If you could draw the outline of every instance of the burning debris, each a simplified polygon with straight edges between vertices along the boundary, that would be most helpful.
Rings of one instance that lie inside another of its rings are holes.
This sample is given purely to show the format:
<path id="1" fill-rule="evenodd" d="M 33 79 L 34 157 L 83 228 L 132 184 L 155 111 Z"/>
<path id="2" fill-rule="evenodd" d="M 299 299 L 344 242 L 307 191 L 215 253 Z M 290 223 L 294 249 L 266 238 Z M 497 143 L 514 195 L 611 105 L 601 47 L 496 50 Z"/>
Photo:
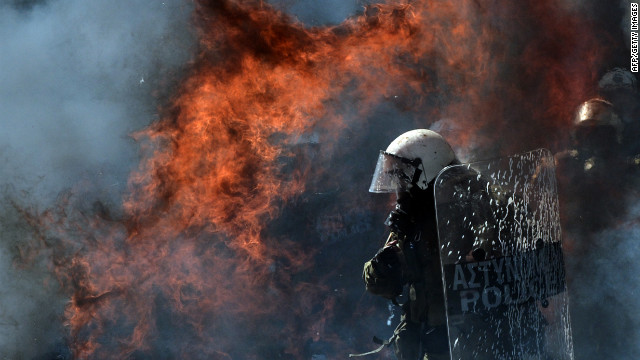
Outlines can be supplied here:
<path id="1" fill-rule="evenodd" d="M 33 244 L 20 243 L 23 262 L 46 261 L 69 301 L 64 312 L 68 346 L 74 358 L 330 359 L 366 348 L 372 335 L 386 336 L 387 304 L 365 295 L 360 276 L 362 262 L 380 245 L 371 240 L 379 238 L 386 207 L 364 198 L 372 169 L 370 156 L 402 130 L 439 124 L 454 148 L 476 160 L 543 147 L 565 148 L 574 107 L 594 94 L 599 72 L 619 60 L 621 49 L 615 41 L 621 14 L 609 12 L 607 22 L 597 17 L 599 5 L 573 6 L 553 1 L 402 1 L 371 5 L 338 25 L 307 27 L 263 1 L 194 1 L 193 24 L 199 44 L 183 78 L 159 111 L 159 119 L 133 134 L 141 150 L 141 162 L 131 173 L 123 197 L 113 203 L 92 201 L 100 189 L 75 187 L 47 210 L 23 205 L 21 211 L 35 235 Z M 153 76 L 136 74 L 135 86 L 150 86 Z"/>

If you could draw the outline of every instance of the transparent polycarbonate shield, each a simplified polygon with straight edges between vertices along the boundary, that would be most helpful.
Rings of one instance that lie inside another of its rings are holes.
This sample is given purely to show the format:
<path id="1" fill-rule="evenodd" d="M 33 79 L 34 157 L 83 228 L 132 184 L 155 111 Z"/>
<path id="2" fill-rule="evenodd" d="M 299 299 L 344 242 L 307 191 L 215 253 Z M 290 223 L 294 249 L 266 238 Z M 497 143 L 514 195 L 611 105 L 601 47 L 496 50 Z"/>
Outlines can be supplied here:
<path id="1" fill-rule="evenodd" d="M 451 166 L 441 172 L 435 182 L 435 195 L 441 260 L 451 355 L 452 359 L 485 359 L 489 360 L 516 359 L 573 359 L 573 352 L 561 241 L 554 162 L 552 154 L 547 150 L 542 149 L 491 161 Z"/>

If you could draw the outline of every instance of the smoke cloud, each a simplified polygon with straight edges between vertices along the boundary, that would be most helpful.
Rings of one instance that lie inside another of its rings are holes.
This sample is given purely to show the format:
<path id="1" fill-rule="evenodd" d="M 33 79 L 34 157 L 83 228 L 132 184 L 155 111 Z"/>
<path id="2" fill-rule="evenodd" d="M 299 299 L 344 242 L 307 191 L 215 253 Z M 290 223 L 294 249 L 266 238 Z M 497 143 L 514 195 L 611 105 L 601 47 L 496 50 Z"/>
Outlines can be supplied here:
<path id="1" fill-rule="evenodd" d="M 138 148 L 129 134 L 155 120 L 159 103 L 169 94 L 184 66 L 193 54 L 194 42 L 189 25 L 192 9 L 188 1 L 128 1 L 92 2 L 68 0 L 36 1 L 0 1 L 0 110 L 0 188 L 2 192 L 0 223 L 0 265 L 3 288 L 0 294 L 0 358 L 53 358 L 56 354 L 68 356 L 62 325 L 64 298 L 45 264 L 28 264 L 16 269 L 14 262 L 19 256 L 18 248 L 28 239 L 38 237 L 37 232 L 18 209 L 30 207 L 42 209 L 52 205 L 62 192 L 83 182 L 93 187 L 88 203 L 99 199 L 117 211 L 120 196 L 126 185 L 129 172 L 138 162 Z"/>

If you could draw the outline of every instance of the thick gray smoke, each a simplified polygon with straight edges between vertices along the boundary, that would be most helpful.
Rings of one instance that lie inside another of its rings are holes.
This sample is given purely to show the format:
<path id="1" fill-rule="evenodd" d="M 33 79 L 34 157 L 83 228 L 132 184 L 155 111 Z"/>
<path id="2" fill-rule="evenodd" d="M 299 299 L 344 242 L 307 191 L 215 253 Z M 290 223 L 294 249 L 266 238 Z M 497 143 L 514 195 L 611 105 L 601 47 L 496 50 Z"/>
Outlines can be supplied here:
<path id="1" fill-rule="evenodd" d="M 37 193 L 39 197 L 54 194 L 88 171 L 112 172 L 114 168 L 126 175 L 126 164 L 135 164 L 136 150 L 127 135 L 152 121 L 156 110 L 152 93 L 166 72 L 182 65 L 189 58 L 192 47 L 185 38 L 190 11 L 187 3 L 180 1 L 119 1 L 101 5 L 62 0 L 34 4 L 29 7 L 5 4 L 0 7 L 0 33 L 3 55 L 0 60 L 2 124 L 4 132 L 0 135 L 3 181 L 18 184 L 21 189 L 35 185 L 37 179 L 42 179 L 37 187 L 45 193 Z M 108 175 L 121 177 L 122 173 Z"/>
<path id="2" fill-rule="evenodd" d="M 193 54 L 194 42 L 189 23 L 192 10 L 189 2 L 178 0 L 151 1 L 145 0 L 120 0 L 105 2 L 72 0 L 34 1 L 4 0 L 0 3 L 0 172 L 1 205 L 0 210 L 0 265 L 2 288 L 0 292 L 0 357 L 15 359 L 52 358 L 52 354 L 65 354 L 62 330 L 63 297 L 56 292 L 56 283 L 46 276 L 46 268 L 31 263 L 28 270 L 16 270 L 12 262 L 17 258 L 17 248 L 26 238 L 34 236 L 33 230 L 20 215 L 16 207 L 34 206 L 41 209 L 50 205 L 62 191 L 83 182 L 99 189 L 94 195 L 104 202 L 115 202 L 125 187 L 129 170 L 138 163 L 137 146 L 128 134 L 154 121 L 159 101 L 170 92 L 176 77 Z"/>
<path id="3" fill-rule="evenodd" d="M 640 270 L 638 255 L 640 251 L 640 225 L 638 221 L 640 214 L 640 208 L 637 204 L 615 225 L 594 235 L 588 242 L 589 249 L 585 249 L 585 254 L 579 259 L 569 259 L 579 271 L 571 275 L 574 279 L 570 294 L 574 307 L 572 320 L 577 359 L 597 359 L 603 354 L 610 354 L 611 358 L 628 360 L 635 359 L 640 349 L 638 341 L 640 334 L 640 318 L 637 311 L 639 286 L 637 276 Z"/>

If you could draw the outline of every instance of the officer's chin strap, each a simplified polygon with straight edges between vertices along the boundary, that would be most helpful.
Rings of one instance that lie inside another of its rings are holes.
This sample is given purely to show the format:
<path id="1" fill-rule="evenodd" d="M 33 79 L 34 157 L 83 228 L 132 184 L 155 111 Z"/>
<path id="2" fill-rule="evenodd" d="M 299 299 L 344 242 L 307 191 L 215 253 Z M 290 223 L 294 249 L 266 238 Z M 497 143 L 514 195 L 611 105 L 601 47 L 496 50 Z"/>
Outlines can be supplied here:
<path id="1" fill-rule="evenodd" d="M 386 346 L 390 346 L 395 340 L 398 334 L 394 332 L 393 336 L 387 340 L 383 340 L 375 336 L 373 338 L 373 342 L 379 344 L 381 344 L 381 346 L 374 350 L 366 353 L 356 354 L 349 354 L 349 357 L 360 357 L 377 354 L 378 353 L 383 350 Z"/>

